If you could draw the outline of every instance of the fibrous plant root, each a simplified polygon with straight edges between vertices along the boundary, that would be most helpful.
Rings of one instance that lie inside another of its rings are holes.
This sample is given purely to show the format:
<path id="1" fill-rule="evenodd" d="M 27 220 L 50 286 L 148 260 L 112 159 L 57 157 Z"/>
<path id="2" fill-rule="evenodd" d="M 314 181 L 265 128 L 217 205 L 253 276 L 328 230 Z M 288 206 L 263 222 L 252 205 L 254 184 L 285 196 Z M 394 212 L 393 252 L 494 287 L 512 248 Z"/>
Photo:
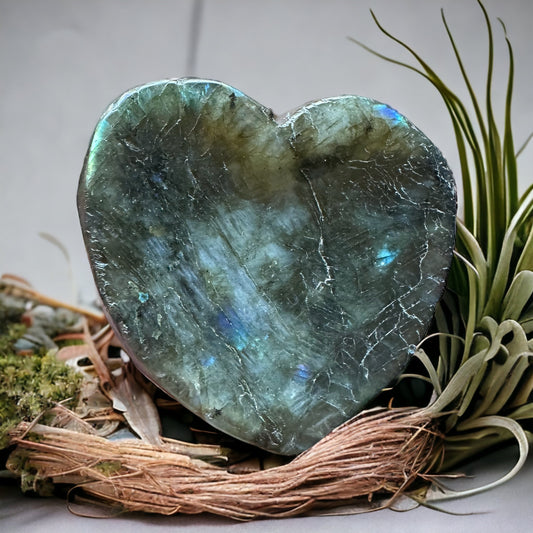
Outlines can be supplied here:
<path id="1" fill-rule="evenodd" d="M 419 409 L 377 409 L 364 412 L 336 429 L 308 450 L 284 465 L 245 474 L 236 474 L 200 455 L 177 453 L 177 442 L 165 439 L 159 447 L 134 439 L 111 441 L 90 432 L 74 431 L 61 427 L 21 423 L 13 434 L 12 443 L 18 446 L 10 458 L 8 467 L 19 474 L 30 471 L 38 479 L 76 486 L 78 492 L 94 501 L 116 506 L 125 511 L 139 511 L 169 515 L 177 513 L 193 514 L 206 512 L 240 520 L 294 516 L 325 507 L 349 505 L 361 497 L 368 502 L 384 495 L 391 501 L 418 480 L 424 479 L 437 457 L 442 440 L 430 416 Z"/>

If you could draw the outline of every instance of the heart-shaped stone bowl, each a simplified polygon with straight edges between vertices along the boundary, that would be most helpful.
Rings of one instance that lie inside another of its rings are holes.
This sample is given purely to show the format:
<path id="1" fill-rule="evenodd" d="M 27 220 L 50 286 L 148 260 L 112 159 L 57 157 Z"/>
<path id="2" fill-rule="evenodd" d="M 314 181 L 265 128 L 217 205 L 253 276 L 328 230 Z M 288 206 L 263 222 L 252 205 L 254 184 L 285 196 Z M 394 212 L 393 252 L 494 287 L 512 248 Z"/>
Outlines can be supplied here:
<path id="1" fill-rule="evenodd" d="M 184 79 L 159 81 L 127 91 L 107 109 L 97 125 L 85 161 L 78 192 L 81 225 L 95 280 L 110 322 L 127 353 L 146 376 L 190 410 L 223 432 L 275 453 L 293 455 L 302 452 L 359 411 L 402 372 L 429 325 L 444 286 L 454 247 L 456 200 L 453 177 L 439 150 L 411 123 L 391 107 L 364 97 L 344 96 L 313 102 L 282 118 L 228 85 L 210 80 Z"/>

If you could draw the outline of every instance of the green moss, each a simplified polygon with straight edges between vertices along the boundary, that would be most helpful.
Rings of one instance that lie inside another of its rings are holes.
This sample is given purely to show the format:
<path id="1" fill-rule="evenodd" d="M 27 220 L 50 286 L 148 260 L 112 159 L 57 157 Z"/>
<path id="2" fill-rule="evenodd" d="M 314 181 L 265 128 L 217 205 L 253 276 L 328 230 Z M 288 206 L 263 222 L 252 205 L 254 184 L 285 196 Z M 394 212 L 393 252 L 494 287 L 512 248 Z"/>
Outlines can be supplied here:
<path id="1" fill-rule="evenodd" d="M 22 492 L 34 492 L 42 497 L 49 497 L 53 495 L 54 491 L 54 486 L 51 479 L 42 479 L 35 470 L 23 470 L 21 473 L 21 488 Z"/>
<path id="2" fill-rule="evenodd" d="M 13 323 L 1 324 L 0 322 L 0 357 L 13 353 L 13 346 L 16 341 L 26 332 L 26 328 L 23 324 L 19 323 Z"/>
<path id="3" fill-rule="evenodd" d="M 24 334 L 25 328 L 22 324 L 14 323 L 6 325 L 0 333 L 0 449 L 5 448 L 9 443 L 8 431 L 24 420 L 32 420 L 45 409 L 60 401 L 76 396 L 79 386 L 80 378 L 74 371 L 56 359 L 54 353 L 40 353 L 29 356 L 17 356 L 13 347 L 16 340 Z"/>
<path id="4" fill-rule="evenodd" d="M 110 477 L 116 474 L 121 470 L 122 466 L 121 462 L 117 461 L 102 461 L 96 464 L 94 468 L 107 477 Z"/>
<path id="5" fill-rule="evenodd" d="M 31 463 L 26 450 L 18 449 L 11 453 L 8 459 L 8 469 L 19 476 L 20 480 L 20 485 L 22 492 L 26 492 L 35 493 L 44 497 L 53 495 L 54 491 L 54 485 L 52 479 L 48 478 L 44 478 L 40 476 L 38 471 Z"/>

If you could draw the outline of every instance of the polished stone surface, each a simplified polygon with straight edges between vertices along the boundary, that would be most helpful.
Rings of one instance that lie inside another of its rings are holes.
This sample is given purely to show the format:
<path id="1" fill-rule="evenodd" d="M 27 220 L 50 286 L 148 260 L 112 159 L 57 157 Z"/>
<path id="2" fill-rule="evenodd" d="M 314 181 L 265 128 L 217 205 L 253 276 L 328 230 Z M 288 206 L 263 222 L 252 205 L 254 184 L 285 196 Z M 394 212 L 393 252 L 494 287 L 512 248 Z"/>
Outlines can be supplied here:
<path id="1" fill-rule="evenodd" d="M 272 451 L 291 455 L 303 450 L 360 410 L 404 369 L 414 346 L 426 331 L 443 287 L 453 248 L 456 204 L 453 177 L 437 148 L 403 116 L 384 104 L 363 97 L 345 96 L 312 103 L 278 120 L 269 110 L 227 85 L 207 80 L 185 79 L 156 82 L 126 92 L 105 111 L 93 135 L 80 181 L 78 199 L 82 228 L 95 279 L 108 315 L 125 348 L 144 373 L 183 404 L 222 431 Z"/>

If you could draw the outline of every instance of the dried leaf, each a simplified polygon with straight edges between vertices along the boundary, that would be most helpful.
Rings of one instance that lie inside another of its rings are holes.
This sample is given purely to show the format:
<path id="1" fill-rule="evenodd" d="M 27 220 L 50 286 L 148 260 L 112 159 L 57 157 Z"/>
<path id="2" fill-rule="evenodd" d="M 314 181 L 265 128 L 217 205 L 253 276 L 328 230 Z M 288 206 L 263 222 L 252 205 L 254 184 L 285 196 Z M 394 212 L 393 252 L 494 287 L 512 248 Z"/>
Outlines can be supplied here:
<path id="1" fill-rule="evenodd" d="M 113 401 L 114 408 L 122 412 L 130 427 L 143 441 L 158 446 L 162 446 L 161 433 L 161 426 L 158 411 L 151 397 L 138 382 L 130 371 L 128 366 L 125 364 L 120 375 L 114 378 L 114 386 L 109 390 L 109 394 Z"/>

